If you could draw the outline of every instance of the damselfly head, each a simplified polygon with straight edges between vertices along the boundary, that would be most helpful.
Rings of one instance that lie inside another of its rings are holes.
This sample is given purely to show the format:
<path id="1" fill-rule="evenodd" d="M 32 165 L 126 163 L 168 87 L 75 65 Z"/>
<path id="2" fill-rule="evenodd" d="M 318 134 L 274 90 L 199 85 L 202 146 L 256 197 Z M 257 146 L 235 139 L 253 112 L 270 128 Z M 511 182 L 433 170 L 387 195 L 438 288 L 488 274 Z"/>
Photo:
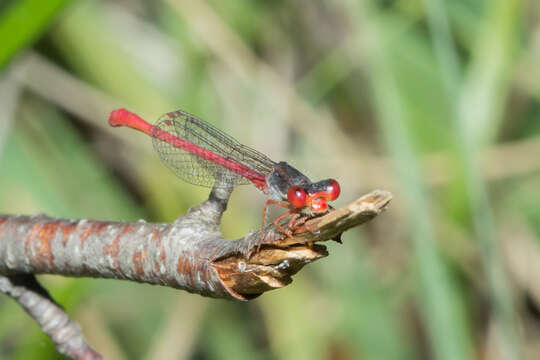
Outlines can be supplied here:
<path id="1" fill-rule="evenodd" d="M 290 204 L 297 208 L 309 207 L 310 210 L 317 213 L 326 211 L 328 207 L 327 201 L 332 201 L 338 198 L 340 191 L 339 183 L 333 179 L 328 179 L 313 183 L 310 184 L 305 188 L 298 186 L 294 186 L 288 189 L 287 198 Z"/>

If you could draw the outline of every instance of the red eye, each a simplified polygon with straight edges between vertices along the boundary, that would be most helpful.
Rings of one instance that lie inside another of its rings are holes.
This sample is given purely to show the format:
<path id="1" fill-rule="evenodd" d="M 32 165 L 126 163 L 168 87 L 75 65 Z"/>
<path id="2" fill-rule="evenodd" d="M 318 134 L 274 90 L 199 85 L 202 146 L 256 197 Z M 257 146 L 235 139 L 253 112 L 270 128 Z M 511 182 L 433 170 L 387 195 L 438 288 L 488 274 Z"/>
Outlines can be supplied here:
<path id="1" fill-rule="evenodd" d="M 290 204 L 297 208 L 301 208 L 305 206 L 306 204 L 307 195 L 305 191 L 305 190 L 298 186 L 294 186 L 288 189 L 287 198 Z"/>
<path id="2" fill-rule="evenodd" d="M 330 179 L 330 185 L 327 186 L 325 190 L 325 191 L 329 196 L 329 200 L 333 200 L 337 199 L 340 193 L 340 187 L 337 181 L 333 179 Z"/>

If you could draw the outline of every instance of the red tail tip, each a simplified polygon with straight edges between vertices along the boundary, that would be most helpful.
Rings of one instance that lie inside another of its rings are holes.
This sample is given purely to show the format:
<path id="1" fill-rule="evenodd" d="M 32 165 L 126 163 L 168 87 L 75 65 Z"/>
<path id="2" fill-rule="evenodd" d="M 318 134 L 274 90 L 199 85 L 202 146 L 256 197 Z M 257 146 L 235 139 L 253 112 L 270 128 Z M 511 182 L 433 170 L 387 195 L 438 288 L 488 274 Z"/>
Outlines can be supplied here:
<path id="1" fill-rule="evenodd" d="M 123 121 L 130 112 L 127 110 L 123 108 L 112 111 L 109 116 L 109 121 L 108 121 L 111 126 L 115 127 L 124 125 L 124 121 Z"/>

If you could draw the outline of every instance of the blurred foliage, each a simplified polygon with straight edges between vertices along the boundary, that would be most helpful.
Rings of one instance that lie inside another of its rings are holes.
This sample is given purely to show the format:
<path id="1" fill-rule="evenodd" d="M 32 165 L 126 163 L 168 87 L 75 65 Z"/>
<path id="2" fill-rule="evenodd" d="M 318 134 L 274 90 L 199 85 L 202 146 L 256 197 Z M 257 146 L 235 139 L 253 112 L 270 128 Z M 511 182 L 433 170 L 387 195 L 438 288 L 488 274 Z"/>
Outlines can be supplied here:
<path id="1" fill-rule="evenodd" d="M 79 321 L 90 344 L 112 359 L 151 359 L 171 353 L 169 358 L 226 359 L 536 359 L 540 353 L 540 193 L 539 189 L 540 113 L 540 3 L 533 1 L 505 0 L 466 0 L 297 2 L 164 0 L 155 2 L 115 0 L 43 1 L 25 0 L 0 2 L 0 213 L 44 213 L 60 217 L 123 220 L 171 221 L 205 198 L 209 191 L 176 180 L 149 150 L 151 141 L 138 133 L 106 127 L 107 113 L 120 104 L 151 119 L 179 107 L 193 113 L 277 160 L 286 159 L 316 179 L 330 176 L 339 179 L 344 190 L 338 206 L 373 188 L 386 188 L 395 194 L 389 210 L 367 226 L 344 234 L 344 245 L 328 244 L 331 255 L 298 274 L 291 285 L 246 304 L 203 299 L 171 289 L 107 280 L 40 277 L 55 298 Z M 58 358 L 50 341 L 16 304 L 4 298 L 0 303 L 0 359 Z M 259 227 L 264 197 L 251 187 L 236 189 L 223 222 L 224 235 L 233 238 Z"/>
<path id="2" fill-rule="evenodd" d="M 0 38 L 2 41 L 2 45 L 0 49 L 0 67 L 5 66 L 6 62 L 11 58 L 41 35 L 64 5 L 70 2 L 69 0 L 53 0 L 44 2 L 39 0 L 23 0 L 19 1 L 13 1 L 0 4 Z"/>

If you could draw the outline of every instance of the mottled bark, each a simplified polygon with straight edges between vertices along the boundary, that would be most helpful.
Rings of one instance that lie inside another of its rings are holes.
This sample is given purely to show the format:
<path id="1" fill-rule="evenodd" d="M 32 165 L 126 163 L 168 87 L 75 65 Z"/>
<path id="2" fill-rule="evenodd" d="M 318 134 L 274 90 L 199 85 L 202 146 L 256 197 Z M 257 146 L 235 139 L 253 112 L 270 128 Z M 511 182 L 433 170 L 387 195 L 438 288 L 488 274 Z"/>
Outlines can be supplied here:
<path id="1" fill-rule="evenodd" d="M 262 243 L 260 232 L 249 233 L 245 237 L 235 240 L 223 239 L 219 230 L 220 217 L 226 208 L 231 189 L 214 188 L 208 200 L 190 209 L 188 213 L 171 224 L 136 222 L 120 222 L 58 219 L 43 215 L 28 216 L 0 215 L 0 271 L 6 281 L 19 276 L 48 273 L 67 276 L 123 279 L 168 286 L 211 297 L 249 301 L 267 291 L 285 286 L 292 281 L 291 277 L 305 265 L 328 255 L 326 247 L 315 243 L 332 239 L 338 240 L 343 231 L 367 221 L 381 212 L 391 199 L 390 193 L 383 191 L 373 191 L 350 204 L 320 217 L 310 219 L 295 228 L 292 240 L 271 226 L 265 228 Z M 58 307 L 58 317 L 68 317 Z M 32 314 L 32 308 L 20 303 Z M 85 349 L 91 349 L 85 344 Z"/>

